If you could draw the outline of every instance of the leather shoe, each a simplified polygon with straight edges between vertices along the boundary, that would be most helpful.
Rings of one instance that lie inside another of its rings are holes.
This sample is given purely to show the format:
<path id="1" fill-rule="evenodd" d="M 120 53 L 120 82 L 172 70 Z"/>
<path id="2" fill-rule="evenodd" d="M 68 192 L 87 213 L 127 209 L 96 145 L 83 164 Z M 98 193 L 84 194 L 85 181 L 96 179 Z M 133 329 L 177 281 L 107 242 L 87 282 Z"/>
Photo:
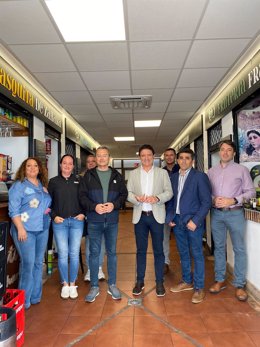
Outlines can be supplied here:
<path id="1" fill-rule="evenodd" d="M 197 304 L 203 301 L 206 295 L 205 291 L 203 290 L 205 289 L 195 289 L 194 293 L 192 297 L 192 303 Z"/>
<path id="2" fill-rule="evenodd" d="M 240 301 L 246 301 L 248 297 L 248 295 L 244 288 L 236 288 L 236 290 L 235 294 L 236 298 Z"/>
<path id="3" fill-rule="evenodd" d="M 166 262 L 164 265 L 164 275 L 168 273 L 169 271 L 169 266 Z"/>
<path id="4" fill-rule="evenodd" d="M 214 294 L 218 294 L 218 293 L 226 288 L 226 285 L 225 281 L 221 281 L 223 282 L 216 282 L 211 286 L 209 290 L 210 292 L 210 293 Z"/>

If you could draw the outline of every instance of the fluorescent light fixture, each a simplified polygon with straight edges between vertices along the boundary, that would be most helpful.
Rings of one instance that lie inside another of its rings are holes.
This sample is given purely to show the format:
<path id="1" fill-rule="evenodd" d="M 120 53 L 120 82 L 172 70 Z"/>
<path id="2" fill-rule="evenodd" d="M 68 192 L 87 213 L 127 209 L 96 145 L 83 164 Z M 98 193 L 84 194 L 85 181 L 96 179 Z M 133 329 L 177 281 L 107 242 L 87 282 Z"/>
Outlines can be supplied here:
<path id="1" fill-rule="evenodd" d="M 161 123 L 161 120 L 145 120 L 143 121 L 134 121 L 134 126 L 137 127 L 159 127 Z"/>
<path id="2" fill-rule="evenodd" d="M 104 41 L 120 41 L 125 40 L 125 28 L 124 21 L 123 0 L 44 0 L 59 29 L 63 37 L 66 42 Z"/>
<path id="3" fill-rule="evenodd" d="M 133 137 L 114 137 L 115 141 L 133 141 L 136 139 Z"/>

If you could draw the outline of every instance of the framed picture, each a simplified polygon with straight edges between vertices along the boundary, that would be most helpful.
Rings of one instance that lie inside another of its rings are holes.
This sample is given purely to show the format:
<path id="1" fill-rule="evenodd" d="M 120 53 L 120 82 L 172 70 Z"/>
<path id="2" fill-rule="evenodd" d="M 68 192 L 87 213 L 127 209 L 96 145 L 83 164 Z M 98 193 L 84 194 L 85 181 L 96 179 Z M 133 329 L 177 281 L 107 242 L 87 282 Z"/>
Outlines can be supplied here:
<path id="1" fill-rule="evenodd" d="M 238 141 L 239 149 L 239 159 L 240 163 L 247 162 L 260 162 L 260 99 L 257 99 L 257 104 L 251 105 L 251 107 L 247 107 L 250 105 L 246 105 L 245 108 L 241 109 L 237 112 Z M 257 106 L 253 108 L 252 106 Z"/>

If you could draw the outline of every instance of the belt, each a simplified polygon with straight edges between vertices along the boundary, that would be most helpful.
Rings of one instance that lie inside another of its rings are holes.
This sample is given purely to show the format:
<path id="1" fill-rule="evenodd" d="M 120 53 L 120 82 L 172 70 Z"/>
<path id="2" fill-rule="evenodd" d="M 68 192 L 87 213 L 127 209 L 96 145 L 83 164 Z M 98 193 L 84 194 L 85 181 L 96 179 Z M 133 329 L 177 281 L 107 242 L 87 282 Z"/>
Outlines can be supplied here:
<path id="1" fill-rule="evenodd" d="M 223 208 L 219 208 L 213 207 L 213 208 L 220 211 L 230 211 L 243 209 L 243 207 L 241 206 L 236 206 L 232 208 L 230 207 Z"/>
<path id="2" fill-rule="evenodd" d="M 153 216 L 153 211 L 151 210 L 149 211 L 142 211 L 142 214 L 146 216 Z"/>

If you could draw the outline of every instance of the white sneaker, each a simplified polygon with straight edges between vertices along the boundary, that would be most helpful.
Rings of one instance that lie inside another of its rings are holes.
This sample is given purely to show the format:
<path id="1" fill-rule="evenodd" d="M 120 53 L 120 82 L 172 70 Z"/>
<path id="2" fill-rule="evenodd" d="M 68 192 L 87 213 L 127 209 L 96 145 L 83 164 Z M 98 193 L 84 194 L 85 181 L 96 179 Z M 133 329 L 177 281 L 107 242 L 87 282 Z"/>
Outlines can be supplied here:
<path id="1" fill-rule="evenodd" d="M 69 295 L 71 299 L 75 299 L 78 297 L 78 293 L 77 290 L 78 286 L 70 286 L 69 289 Z"/>
<path id="2" fill-rule="evenodd" d="M 66 285 L 62 287 L 61 294 L 61 298 L 66 299 L 68 299 L 70 296 L 70 287 L 67 285 Z"/>
<path id="3" fill-rule="evenodd" d="M 105 274 L 103 272 L 102 267 L 99 267 L 98 278 L 100 280 L 105 280 Z"/>
<path id="4" fill-rule="evenodd" d="M 84 281 L 86 281 L 90 282 L 90 271 L 89 268 L 84 278 Z"/>

